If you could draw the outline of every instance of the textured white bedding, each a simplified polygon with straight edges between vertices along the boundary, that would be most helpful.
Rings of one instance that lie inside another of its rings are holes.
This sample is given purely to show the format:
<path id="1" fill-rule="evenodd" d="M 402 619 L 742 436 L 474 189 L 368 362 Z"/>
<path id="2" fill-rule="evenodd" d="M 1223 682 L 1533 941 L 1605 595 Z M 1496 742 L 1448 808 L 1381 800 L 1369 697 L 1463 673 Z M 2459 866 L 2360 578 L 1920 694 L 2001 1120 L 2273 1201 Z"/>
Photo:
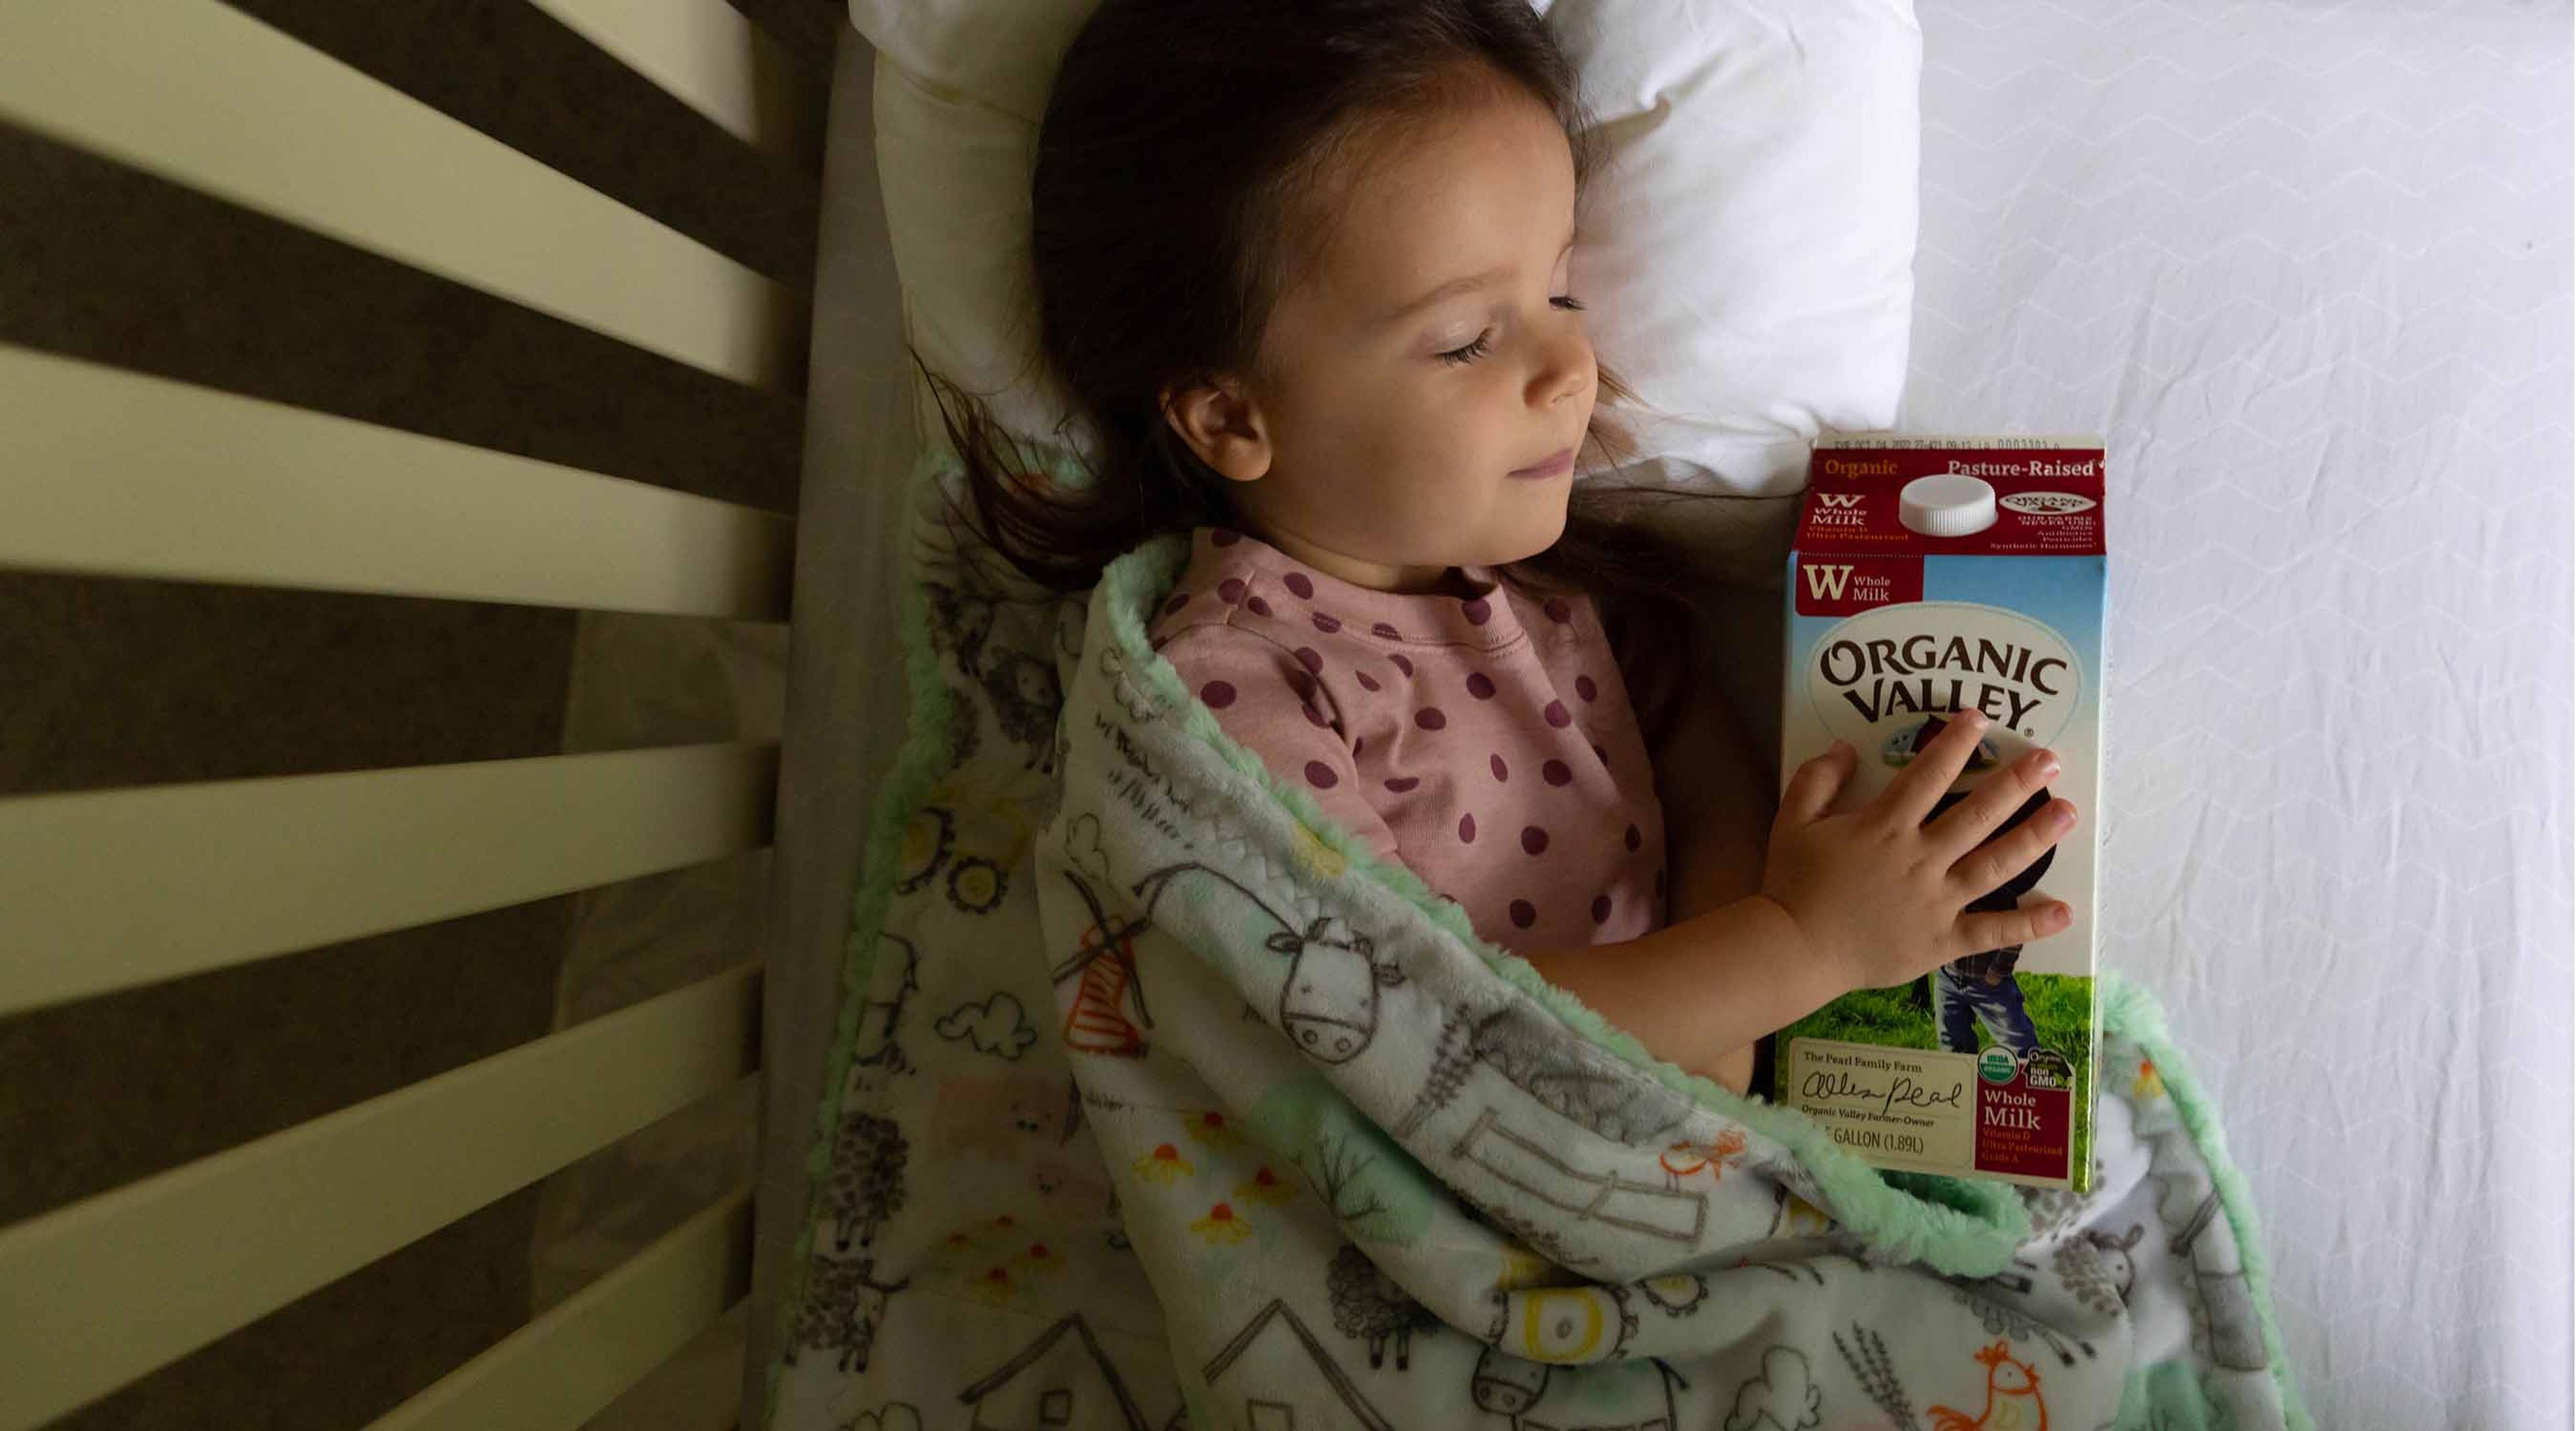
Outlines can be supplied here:
<path id="1" fill-rule="evenodd" d="M 2557 1428 L 2569 1425 L 2569 10 L 2564 6 L 1919 0 L 1925 52 L 1921 251 L 1905 428 L 2101 432 L 2112 449 L 2112 569 L 2104 785 L 2104 957 L 2157 988 L 2218 1102 L 2263 1214 L 2287 1345 L 2322 1428 Z"/>

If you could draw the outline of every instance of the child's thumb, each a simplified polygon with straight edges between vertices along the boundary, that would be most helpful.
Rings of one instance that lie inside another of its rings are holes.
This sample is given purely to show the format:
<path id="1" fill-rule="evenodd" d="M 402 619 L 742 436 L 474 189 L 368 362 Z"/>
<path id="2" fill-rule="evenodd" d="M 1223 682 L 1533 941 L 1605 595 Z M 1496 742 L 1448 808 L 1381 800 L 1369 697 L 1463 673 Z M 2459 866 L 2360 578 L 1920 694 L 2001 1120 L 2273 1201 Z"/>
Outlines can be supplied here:
<path id="1" fill-rule="evenodd" d="M 1806 824 L 1822 817 L 1848 778 L 1849 765 L 1845 758 L 1851 747 L 1838 739 L 1825 752 L 1800 765 L 1784 792 L 1779 807 L 1779 817 L 1794 824 Z"/>

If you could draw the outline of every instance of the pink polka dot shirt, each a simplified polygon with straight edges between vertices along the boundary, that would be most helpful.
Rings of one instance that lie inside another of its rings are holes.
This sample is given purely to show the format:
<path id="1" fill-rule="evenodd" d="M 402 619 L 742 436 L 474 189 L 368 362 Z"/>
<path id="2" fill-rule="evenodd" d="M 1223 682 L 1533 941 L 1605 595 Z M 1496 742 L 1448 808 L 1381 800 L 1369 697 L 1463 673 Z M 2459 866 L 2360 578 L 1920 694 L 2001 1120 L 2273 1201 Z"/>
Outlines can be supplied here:
<path id="1" fill-rule="evenodd" d="M 1643 739 L 1593 604 L 1583 597 L 1523 600 L 1476 567 L 1453 572 L 1462 594 L 1401 594 L 1363 588 L 1306 567 L 1254 537 L 1224 528 L 1197 530 L 1191 560 L 1149 629 L 1149 639 L 1232 738 L 1259 756 L 1278 779 L 1304 787 L 1326 813 L 1462 907 L 1481 936 L 1505 948 L 1555 948 L 1633 939 L 1660 927 L 1664 914 L 1665 835 Z"/>

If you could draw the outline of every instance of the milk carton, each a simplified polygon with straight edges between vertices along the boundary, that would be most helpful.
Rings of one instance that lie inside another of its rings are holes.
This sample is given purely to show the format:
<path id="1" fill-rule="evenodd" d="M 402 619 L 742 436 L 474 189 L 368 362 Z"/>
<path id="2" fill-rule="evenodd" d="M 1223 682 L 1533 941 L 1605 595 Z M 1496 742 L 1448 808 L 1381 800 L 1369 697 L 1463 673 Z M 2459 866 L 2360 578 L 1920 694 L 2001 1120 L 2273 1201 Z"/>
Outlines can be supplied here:
<path id="1" fill-rule="evenodd" d="M 1868 434 L 1821 439 L 1788 568 L 1782 779 L 1841 739 L 1858 751 L 1857 770 L 1832 810 L 1842 814 L 1876 797 L 1958 711 L 1980 709 L 1993 721 L 1976 756 L 1935 809 L 1934 818 L 2022 754 L 2044 745 L 2060 757 L 2062 774 L 2013 812 L 2008 830 L 2059 796 L 2075 803 L 2078 821 L 2042 860 L 1970 908 L 1999 909 L 2062 901 L 2074 911 L 2070 927 L 2036 941 L 1955 961 L 1909 987 L 1855 991 L 1778 1033 L 1772 1097 L 1815 1117 L 1841 1147 L 1880 1167 L 2084 1190 L 2091 1186 L 2089 1144 L 2098 1021 L 2095 969 L 2101 662 L 2105 589 L 2104 456 L 2099 439 Z"/>

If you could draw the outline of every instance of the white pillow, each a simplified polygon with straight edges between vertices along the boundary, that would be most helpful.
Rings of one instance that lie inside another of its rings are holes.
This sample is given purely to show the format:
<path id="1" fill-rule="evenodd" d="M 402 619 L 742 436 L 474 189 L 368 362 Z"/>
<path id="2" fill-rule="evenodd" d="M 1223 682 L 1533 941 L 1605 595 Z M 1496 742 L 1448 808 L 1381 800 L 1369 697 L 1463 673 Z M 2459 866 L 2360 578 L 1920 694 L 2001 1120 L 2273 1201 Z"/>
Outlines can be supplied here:
<path id="1" fill-rule="evenodd" d="M 1907 368 L 1918 201 L 1920 35 L 1910 0 L 1557 0 L 1540 6 L 1573 60 L 1608 141 L 1571 268 L 1602 356 L 1638 393 L 1642 471 L 1661 480 L 1746 494 L 1786 495 L 1801 486 L 1809 442 L 1820 431 L 1892 427 Z M 912 341 L 931 368 L 986 396 L 1005 425 L 1033 436 L 1058 432 L 1063 410 L 1039 362 L 1027 243 L 1029 169 L 1054 63 L 1098 0 L 851 0 L 852 21 L 879 51 L 874 107 L 881 180 Z M 1792 503 L 1730 504 L 1746 573 L 1776 585 Z"/>

